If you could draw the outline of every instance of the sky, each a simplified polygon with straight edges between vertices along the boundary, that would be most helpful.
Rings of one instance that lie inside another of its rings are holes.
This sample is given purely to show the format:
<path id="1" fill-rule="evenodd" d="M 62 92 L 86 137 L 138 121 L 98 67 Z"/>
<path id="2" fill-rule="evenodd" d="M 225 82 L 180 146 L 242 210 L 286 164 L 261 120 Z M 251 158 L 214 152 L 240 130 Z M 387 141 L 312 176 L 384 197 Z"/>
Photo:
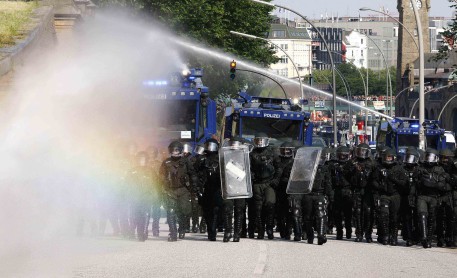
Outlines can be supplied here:
<path id="1" fill-rule="evenodd" d="M 326 14 L 330 17 L 333 13 L 333 16 L 358 16 L 358 9 L 361 7 L 368 7 L 372 9 L 377 10 L 382 7 L 393 16 L 398 15 L 398 12 L 396 8 L 397 0 L 319 0 L 273 0 L 273 3 L 285 6 L 294 10 L 309 18 L 316 19 Z M 430 16 L 438 16 L 451 17 L 453 9 L 449 7 L 451 3 L 446 0 L 431 0 Z M 365 12 L 361 12 L 361 15 L 373 15 L 376 13 Z M 423 4 L 426 0 L 422 0 Z"/>

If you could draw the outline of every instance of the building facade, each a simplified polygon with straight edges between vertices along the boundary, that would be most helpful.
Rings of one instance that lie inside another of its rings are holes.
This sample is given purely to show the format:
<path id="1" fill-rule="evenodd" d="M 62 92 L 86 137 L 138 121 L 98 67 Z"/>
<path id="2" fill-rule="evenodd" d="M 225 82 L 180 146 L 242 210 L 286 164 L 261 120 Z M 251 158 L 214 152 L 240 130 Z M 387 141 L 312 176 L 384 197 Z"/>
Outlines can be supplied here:
<path id="1" fill-rule="evenodd" d="M 305 27 L 303 28 L 292 27 L 287 24 L 272 23 L 267 39 L 274 43 L 275 54 L 279 59 L 278 63 L 270 65 L 272 70 L 279 75 L 290 78 L 307 76 L 312 73 L 311 48 L 311 39 Z M 295 66 L 297 67 L 298 71 L 296 70 Z"/>

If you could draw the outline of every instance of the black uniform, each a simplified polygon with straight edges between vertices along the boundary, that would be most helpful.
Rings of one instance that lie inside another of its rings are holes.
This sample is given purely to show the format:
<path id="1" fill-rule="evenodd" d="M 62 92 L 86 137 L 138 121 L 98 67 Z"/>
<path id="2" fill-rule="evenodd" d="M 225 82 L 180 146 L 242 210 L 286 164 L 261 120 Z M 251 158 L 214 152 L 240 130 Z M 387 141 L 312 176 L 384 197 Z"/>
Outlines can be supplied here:
<path id="1" fill-rule="evenodd" d="M 436 232 L 438 241 L 437 246 L 442 248 L 445 244 L 448 248 L 454 246 L 454 236 L 455 216 L 454 212 L 455 208 L 455 199 L 456 169 L 453 159 L 454 155 L 451 150 L 446 149 L 440 150 L 440 164 L 449 176 L 449 178 L 446 182 L 446 186 L 442 188 L 438 197 L 438 207 L 436 225 Z"/>
<path id="2" fill-rule="evenodd" d="M 152 224 L 152 234 L 155 238 L 159 236 L 159 225 L 161 214 L 161 207 L 163 204 L 163 198 L 162 193 L 163 195 L 160 179 L 160 166 L 161 164 L 159 160 L 154 160 L 149 163 L 150 164 L 150 168 L 152 172 L 153 190 L 153 195 L 151 212 Z"/>
<path id="3" fill-rule="evenodd" d="M 334 220 L 337 231 L 337 239 L 343 239 L 343 218 L 346 231 L 346 238 L 350 240 L 352 233 L 352 223 L 351 225 L 352 215 L 353 199 L 351 187 L 351 180 L 354 173 L 352 171 L 352 162 L 348 161 L 349 162 L 341 162 L 333 164 L 330 169 L 332 176 L 332 181 L 334 189 L 334 207 L 333 205 Z"/>
<path id="4" fill-rule="evenodd" d="M 221 180 L 219 164 L 219 157 L 217 152 L 210 152 L 205 155 L 205 160 L 201 166 L 204 174 L 203 175 L 204 180 L 202 194 L 202 200 L 203 214 L 207 225 L 208 239 L 215 242 L 218 228 L 218 219 L 221 211 L 223 207 L 223 202 L 221 192 Z"/>
<path id="5" fill-rule="evenodd" d="M 281 175 L 281 167 L 279 167 L 279 158 L 275 157 L 274 151 L 269 147 L 256 147 L 250 154 L 250 161 L 253 185 L 253 199 L 255 206 L 255 212 L 256 226 L 258 230 L 258 239 L 263 239 L 265 231 L 265 223 L 268 236 L 269 239 L 273 239 L 274 214 L 276 199 L 275 189 L 279 182 L 279 178 Z M 263 220 L 262 213 L 265 213 L 266 224 Z"/>
<path id="6" fill-rule="evenodd" d="M 361 159 L 357 157 L 352 166 L 352 187 L 354 204 L 353 205 L 353 209 L 356 239 L 357 242 L 361 242 L 365 233 L 366 242 L 372 242 L 373 214 L 374 201 L 373 199 L 372 176 L 374 168 L 374 162 L 369 158 Z"/>
<path id="7" fill-rule="evenodd" d="M 431 242 L 435 227 L 436 215 L 436 210 L 438 203 L 438 197 L 444 189 L 446 189 L 449 176 L 442 167 L 436 164 L 425 163 L 423 166 L 418 167 L 417 172 L 418 179 L 417 188 L 417 206 L 418 222 L 420 234 L 419 234 L 424 248 L 431 248 Z"/>
<path id="8" fill-rule="evenodd" d="M 277 226 L 278 226 L 281 238 L 290 239 L 291 231 L 290 231 L 293 226 L 291 217 L 296 217 L 295 215 L 291 215 L 290 211 L 294 211 L 290 205 L 291 201 L 295 194 L 289 196 L 286 192 L 287 187 L 289 179 L 293 164 L 294 158 L 292 157 L 280 157 L 280 165 L 282 173 L 282 176 L 280 177 L 279 184 L 276 191 L 277 201 L 276 207 L 277 213 Z M 296 234 L 299 231 L 295 231 Z M 298 224 L 302 222 L 298 222 Z"/>
<path id="9" fill-rule="evenodd" d="M 383 162 L 383 166 L 380 170 L 379 168 L 374 172 L 373 185 L 378 191 L 380 198 L 379 200 L 380 204 L 380 213 L 378 216 L 378 228 L 381 232 L 381 238 L 380 242 L 385 245 L 388 244 L 397 245 L 398 229 L 398 223 L 400 204 L 400 192 L 406 188 L 408 184 L 408 176 L 404 174 L 404 172 L 401 166 L 394 163 L 385 165 Z"/>
<path id="10" fill-rule="evenodd" d="M 331 176 L 328 165 L 319 165 L 315 177 L 311 193 L 303 195 L 302 205 L 303 211 L 303 218 L 305 230 L 307 234 L 307 239 L 308 243 L 313 243 L 314 235 L 313 222 L 316 228 L 318 237 L 318 244 L 321 245 L 327 241 L 326 237 L 327 225 L 327 199 L 333 199 L 334 196 L 331 183 Z"/>
<path id="11" fill-rule="evenodd" d="M 166 200 L 167 220 L 169 226 L 170 234 L 169 241 L 176 241 L 177 237 L 177 220 L 179 223 L 179 237 L 184 239 L 186 226 L 186 218 L 191 212 L 191 205 L 190 201 L 192 188 L 196 186 L 195 182 L 197 178 L 187 159 L 180 157 L 170 157 L 163 162 L 160 171 L 163 182 L 163 188 Z"/>
<path id="12" fill-rule="evenodd" d="M 151 202 L 154 195 L 153 178 L 151 170 L 148 166 L 143 167 L 137 167 L 133 169 L 127 178 L 128 183 L 130 187 L 130 198 L 131 202 L 130 207 L 130 216 L 131 222 L 130 227 L 131 231 L 131 235 L 134 235 L 136 230 L 138 241 L 145 241 L 148 237 L 148 230 L 150 215 Z"/>

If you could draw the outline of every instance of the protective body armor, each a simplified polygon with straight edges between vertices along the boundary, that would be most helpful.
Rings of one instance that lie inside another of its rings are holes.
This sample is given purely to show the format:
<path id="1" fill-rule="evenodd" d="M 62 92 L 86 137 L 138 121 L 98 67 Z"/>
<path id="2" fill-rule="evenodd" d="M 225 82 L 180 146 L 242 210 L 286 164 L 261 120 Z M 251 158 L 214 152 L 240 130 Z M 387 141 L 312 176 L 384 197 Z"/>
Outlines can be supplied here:
<path id="1" fill-rule="evenodd" d="M 255 149 L 250 155 L 251 163 L 251 167 L 255 183 L 259 183 L 263 182 L 268 181 L 274 178 L 276 172 L 275 167 L 275 160 L 274 153 L 272 149 L 267 147 L 268 148 Z"/>

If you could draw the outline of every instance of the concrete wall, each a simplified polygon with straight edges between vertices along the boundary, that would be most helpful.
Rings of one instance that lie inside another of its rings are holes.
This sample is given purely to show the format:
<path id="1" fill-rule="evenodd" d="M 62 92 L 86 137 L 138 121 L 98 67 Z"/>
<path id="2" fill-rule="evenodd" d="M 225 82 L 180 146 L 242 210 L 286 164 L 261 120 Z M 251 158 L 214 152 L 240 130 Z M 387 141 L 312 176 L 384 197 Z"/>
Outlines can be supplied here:
<path id="1" fill-rule="evenodd" d="M 31 55 L 39 54 L 40 50 L 51 47 L 56 43 L 56 37 L 54 25 L 54 11 L 52 6 L 44 6 L 35 10 L 31 26 L 27 32 L 24 39 L 17 42 L 14 46 L 5 48 L 0 48 L 0 76 L 4 75 L 19 66 L 24 64 L 25 60 Z"/>

